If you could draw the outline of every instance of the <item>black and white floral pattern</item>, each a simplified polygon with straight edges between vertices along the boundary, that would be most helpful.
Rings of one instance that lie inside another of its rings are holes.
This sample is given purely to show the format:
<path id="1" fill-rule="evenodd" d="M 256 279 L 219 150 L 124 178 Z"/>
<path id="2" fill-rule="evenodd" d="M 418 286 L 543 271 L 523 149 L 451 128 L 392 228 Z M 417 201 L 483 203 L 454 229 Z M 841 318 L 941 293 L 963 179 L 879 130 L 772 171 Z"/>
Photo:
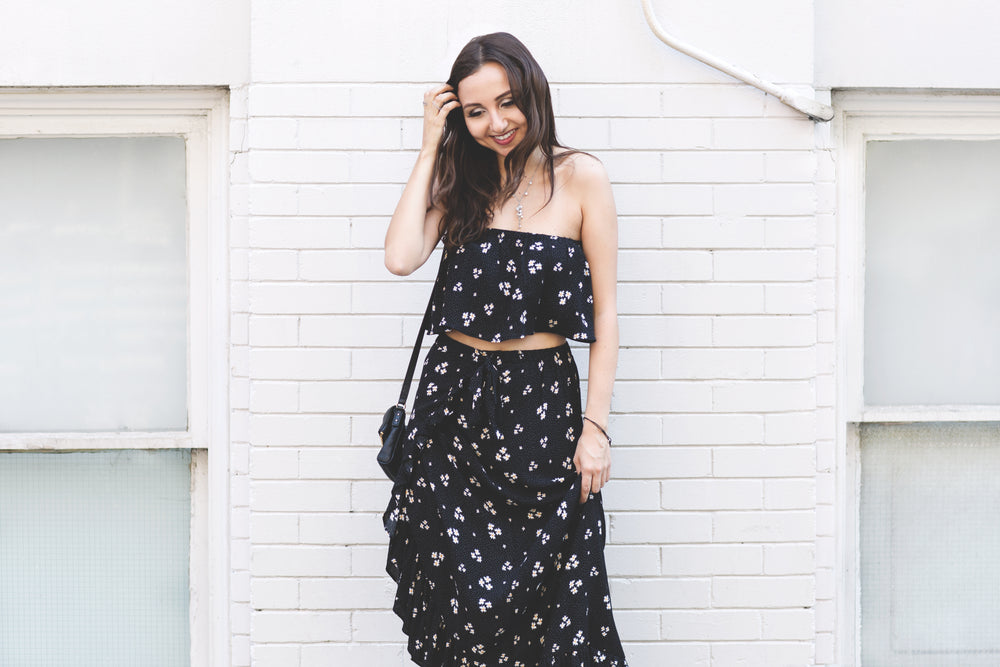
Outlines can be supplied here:
<path id="1" fill-rule="evenodd" d="M 627 667 L 613 618 L 604 558 L 605 530 L 601 494 L 593 494 L 587 503 L 579 504 L 579 479 L 571 463 L 581 425 L 579 377 L 569 346 L 527 351 L 483 352 L 441 335 L 427 355 L 410 423 L 403 477 L 395 483 L 384 521 L 390 540 L 387 570 L 398 584 L 394 607 L 409 637 L 409 654 L 420 667 Z"/>
<path id="2" fill-rule="evenodd" d="M 487 228 L 479 241 L 444 251 L 442 280 L 435 287 L 429 330 L 432 334 L 454 329 L 480 339 L 494 342 L 523 337 L 543 331 L 554 332 L 576 341 L 594 342 L 593 301 L 590 271 L 580 241 L 566 237 L 511 230 Z M 469 317 L 479 312 L 481 317 Z"/>

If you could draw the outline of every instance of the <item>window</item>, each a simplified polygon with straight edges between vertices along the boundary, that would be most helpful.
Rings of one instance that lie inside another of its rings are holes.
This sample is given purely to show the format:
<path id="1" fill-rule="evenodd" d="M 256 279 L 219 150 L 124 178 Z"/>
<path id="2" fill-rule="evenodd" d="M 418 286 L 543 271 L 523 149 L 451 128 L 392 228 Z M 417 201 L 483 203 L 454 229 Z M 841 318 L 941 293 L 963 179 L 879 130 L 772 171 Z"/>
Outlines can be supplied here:
<path id="1" fill-rule="evenodd" d="M 211 642 L 211 617 L 226 634 L 227 399 L 226 194 L 226 94 L 221 91 L 85 90 L 0 93 L 0 306 L 5 314 L 0 327 L 0 497 L 0 664 L 200 666 L 227 663 L 226 642 Z"/>
<path id="2" fill-rule="evenodd" d="M 838 176 L 841 188 L 840 281 L 841 397 L 845 474 L 841 482 L 845 514 L 842 557 L 848 575 L 841 600 L 845 639 L 853 635 L 855 654 L 841 659 L 863 665 L 993 665 L 1000 659 L 1000 643 L 995 630 L 1000 621 L 1000 499 L 995 480 L 1000 472 L 1000 262 L 1000 188 L 1000 99 L 986 96 L 875 94 L 846 93 L 838 96 L 843 157 Z"/>
<path id="3" fill-rule="evenodd" d="M 891 139 L 870 138 L 866 143 L 865 199 L 864 400 L 868 406 L 955 405 L 1000 405 L 1000 262 L 996 261 L 1000 243 L 1000 140 L 938 137 L 925 139 L 904 136 Z"/>
<path id="4" fill-rule="evenodd" d="M 134 136 L 130 137 L 0 137 L 0 201 L 4 202 L 6 223 L 0 223 L 0 309 L 4 314 L 0 352 L 0 432 L 58 432 L 187 431 L 187 224 L 185 186 L 185 138 L 178 136 Z"/>
<path id="5" fill-rule="evenodd" d="M 0 454 L 0 611 L 0 663 L 7 665 L 57 666 L 61 665 L 173 667 L 190 664 L 189 577 L 191 450 L 159 449 L 52 453 L 21 452 Z"/>
<path id="6" fill-rule="evenodd" d="M 1000 654 L 1000 640 L 995 629 L 1000 626 L 1000 532 L 1000 484 L 1000 428 L 994 423 L 953 422 L 949 423 L 861 424 L 860 429 L 861 482 L 860 515 L 861 656 L 863 665 L 996 665 Z"/>

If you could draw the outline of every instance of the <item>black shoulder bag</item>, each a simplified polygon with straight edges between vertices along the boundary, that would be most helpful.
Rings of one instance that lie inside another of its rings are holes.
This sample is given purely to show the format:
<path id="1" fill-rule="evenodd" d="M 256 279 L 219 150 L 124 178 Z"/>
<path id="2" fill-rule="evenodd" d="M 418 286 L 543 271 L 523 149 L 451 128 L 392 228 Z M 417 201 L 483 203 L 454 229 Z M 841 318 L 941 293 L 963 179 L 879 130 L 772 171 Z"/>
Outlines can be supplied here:
<path id="1" fill-rule="evenodd" d="M 422 322 L 420 326 L 400 393 L 398 402 L 387 409 L 378 432 L 382 445 L 377 457 L 377 461 L 389 479 L 395 481 L 398 476 L 404 457 L 404 443 L 406 439 L 406 411 L 405 407 L 425 331 L 429 323 L 435 290 L 441 277 L 445 260 L 443 252 L 441 261 Z"/>

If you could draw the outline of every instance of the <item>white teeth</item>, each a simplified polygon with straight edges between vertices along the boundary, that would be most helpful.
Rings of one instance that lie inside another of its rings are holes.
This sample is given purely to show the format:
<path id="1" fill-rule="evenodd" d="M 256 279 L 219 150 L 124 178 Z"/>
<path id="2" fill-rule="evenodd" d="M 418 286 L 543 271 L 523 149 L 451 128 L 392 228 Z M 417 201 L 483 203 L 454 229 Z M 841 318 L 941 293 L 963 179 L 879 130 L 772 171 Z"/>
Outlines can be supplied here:
<path id="1" fill-rule="evenodd" d="M 501 135 L 495 135 L 495 139 L 499 141 L 504 141 L 508 139 L 513 135 L 514 131 L 515 130 L 511 130 L 506 133 Z"/>

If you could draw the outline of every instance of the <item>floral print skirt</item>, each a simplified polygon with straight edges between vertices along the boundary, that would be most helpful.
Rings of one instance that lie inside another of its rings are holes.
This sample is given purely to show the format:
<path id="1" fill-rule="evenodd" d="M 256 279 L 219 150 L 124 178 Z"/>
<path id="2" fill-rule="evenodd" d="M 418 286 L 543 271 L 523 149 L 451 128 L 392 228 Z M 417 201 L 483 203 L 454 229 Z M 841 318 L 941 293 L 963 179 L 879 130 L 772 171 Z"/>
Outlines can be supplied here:
<path id="1" fill-rule="evenodd" d="M 579 375 L 568 344 L 541 350 L 490 352 L 478 350 L 441 335 L 427 354 L 409 424 L 403 472 L 395 484 L 383 521 L 390 538 L 386 570 L 398 584 L 393 611 L 402 619 L 411 658 L 422 667 L 627 667 L 613 618 L 604 558 L 605 526 L 600 492 L 581 505 L 579 479 L 572 462 L 582 423 Z"/>

